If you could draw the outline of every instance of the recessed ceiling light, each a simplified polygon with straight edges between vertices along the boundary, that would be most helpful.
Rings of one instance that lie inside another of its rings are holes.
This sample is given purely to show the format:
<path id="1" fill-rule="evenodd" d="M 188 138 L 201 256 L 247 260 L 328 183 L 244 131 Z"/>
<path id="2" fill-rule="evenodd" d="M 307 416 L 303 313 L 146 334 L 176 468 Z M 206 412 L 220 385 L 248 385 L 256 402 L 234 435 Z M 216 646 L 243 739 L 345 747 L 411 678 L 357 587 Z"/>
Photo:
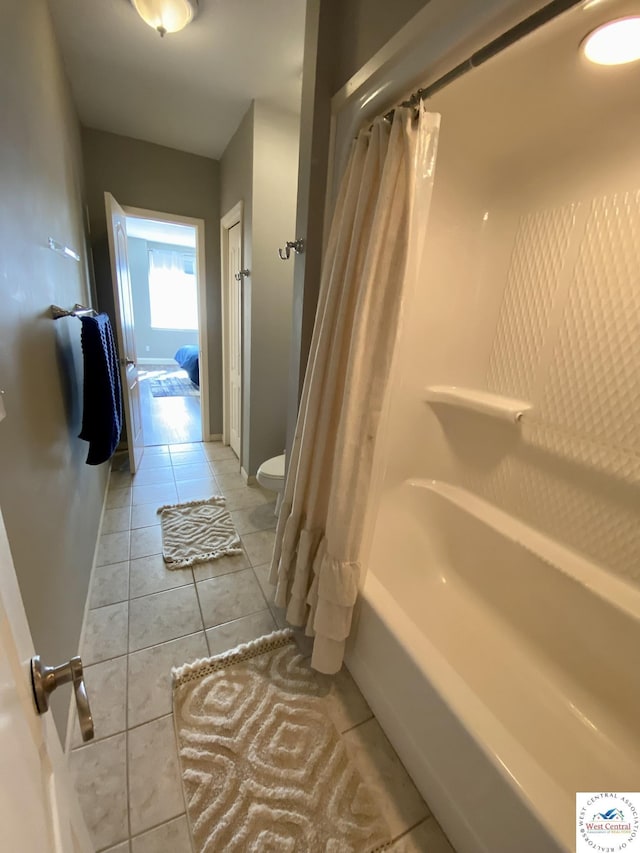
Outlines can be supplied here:
<path id="1" fill-rule="evenodd" d="M 640 60 L 640 16 L 633 16 L 615 20 L 602 25 L 589 34 L 582 43 L 582 49 L 587 59 L 594 63 L 601 65 L 618 65 Z"/>

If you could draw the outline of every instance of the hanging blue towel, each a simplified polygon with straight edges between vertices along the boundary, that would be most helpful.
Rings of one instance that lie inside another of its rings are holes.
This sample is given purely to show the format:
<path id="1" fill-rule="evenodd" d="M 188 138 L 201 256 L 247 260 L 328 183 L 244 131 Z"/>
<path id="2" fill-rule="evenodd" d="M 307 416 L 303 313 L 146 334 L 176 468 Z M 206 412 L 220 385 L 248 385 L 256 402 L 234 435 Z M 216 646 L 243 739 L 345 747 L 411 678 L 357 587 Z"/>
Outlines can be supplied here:
<path id="1" fill-rule="evenodd" d="M 81 317 L 82 326 L 81 339 L 84 361 L 83 423 L 79 437 L 90 443 L 86 464 L 98 465 L 111 458 L 120 440 L 123 419 L 121 386 L 118 359 L 112 329 L 108 315 L 103 313 L 95 317 Z"/>

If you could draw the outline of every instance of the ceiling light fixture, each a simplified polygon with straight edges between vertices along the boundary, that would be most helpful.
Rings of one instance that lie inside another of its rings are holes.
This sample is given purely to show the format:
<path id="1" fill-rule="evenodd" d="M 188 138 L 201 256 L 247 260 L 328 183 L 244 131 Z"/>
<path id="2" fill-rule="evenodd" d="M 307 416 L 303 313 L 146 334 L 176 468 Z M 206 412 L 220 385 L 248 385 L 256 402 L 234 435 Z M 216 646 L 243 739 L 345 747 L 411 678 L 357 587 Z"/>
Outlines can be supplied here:
<path id="1" fill-rule="evenodd" d="M 640 60 L 640 16 L 631 16 L 608 22 L 592 31 L 583 41 L 581 46 L 585 57 L 592 62 L 601 65 L 618 65 Z"/>
<path id="2" fill-rule="evenodd" d="M 167 33 L 178 32 L 188 25 L 196 15 L 198 7 L 198 0 L 131 0 L 132 4 L 140 16 L 149 26 L 158 31 L 162 38 Z"/>

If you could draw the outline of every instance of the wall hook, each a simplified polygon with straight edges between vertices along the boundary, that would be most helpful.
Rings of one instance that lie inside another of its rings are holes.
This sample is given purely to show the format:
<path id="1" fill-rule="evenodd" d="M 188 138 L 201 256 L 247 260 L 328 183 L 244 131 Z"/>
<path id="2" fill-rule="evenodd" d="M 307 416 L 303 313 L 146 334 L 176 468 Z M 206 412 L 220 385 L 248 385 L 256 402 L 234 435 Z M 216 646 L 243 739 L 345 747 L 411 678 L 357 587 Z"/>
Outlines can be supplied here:
<path id="1" fill-rule="evenodd" d="M 300 238 L 294 241 L 287 241 L 284 248 L 278 249 L 279 257 L 283 260 L 289 260 L 292 248 L 296 254 L 302 254 L 305 248 L 303 239 Z"/>
<path id="2" fill-rule="evenodd" d="M 248 269 L 243 269 L 234 275 L 235 280 L 240 282 L 241 281 L 242 281 L 244 277 L 246 277 L 250 276 L 250 270 Z"/>

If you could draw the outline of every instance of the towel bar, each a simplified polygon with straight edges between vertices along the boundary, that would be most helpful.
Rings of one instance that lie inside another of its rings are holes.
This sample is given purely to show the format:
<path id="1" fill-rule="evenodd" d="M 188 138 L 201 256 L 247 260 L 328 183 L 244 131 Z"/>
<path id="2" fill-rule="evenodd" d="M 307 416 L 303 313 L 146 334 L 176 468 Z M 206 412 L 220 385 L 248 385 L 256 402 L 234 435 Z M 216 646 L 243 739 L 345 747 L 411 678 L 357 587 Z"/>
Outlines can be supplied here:
<path id="1" fill-rule="evenodd" d="M 94 309 L 86 307 L 78 303 L 77 302 L 71 310 L 66 310 L 56 305 L 51 305 L 51 314 L 53 319 L 59 319 L 63 317 L 72 317 L 97 316 L 97 313 Z"/>

